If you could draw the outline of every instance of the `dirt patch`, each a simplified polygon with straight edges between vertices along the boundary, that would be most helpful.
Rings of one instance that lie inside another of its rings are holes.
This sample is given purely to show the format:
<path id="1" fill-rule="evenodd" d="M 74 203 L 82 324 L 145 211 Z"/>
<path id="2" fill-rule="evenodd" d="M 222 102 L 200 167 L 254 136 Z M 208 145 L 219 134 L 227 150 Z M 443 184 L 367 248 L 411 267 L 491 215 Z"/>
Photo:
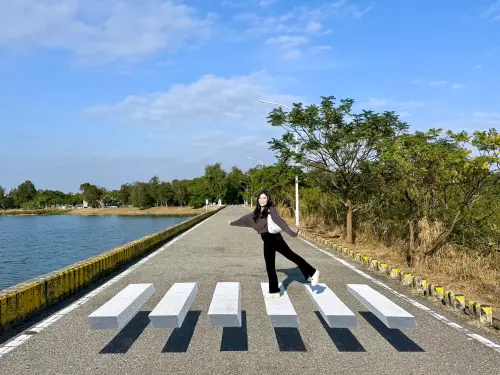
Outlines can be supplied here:
<path id="1" fill-rule="evenodd" d="M 127 207 L 119 208 L 88 208 L 69 210 L 66 214 L 77 215 L 128 215 L 135 216 L 158 215 L 166 216 L 185 215 L 197 215 L 209 211 L 217 210 L 218 206 L 209 206 L 205 208 L 194 209 L 190 207 L 154 207 L 146 209 L 132 208 Z"/>

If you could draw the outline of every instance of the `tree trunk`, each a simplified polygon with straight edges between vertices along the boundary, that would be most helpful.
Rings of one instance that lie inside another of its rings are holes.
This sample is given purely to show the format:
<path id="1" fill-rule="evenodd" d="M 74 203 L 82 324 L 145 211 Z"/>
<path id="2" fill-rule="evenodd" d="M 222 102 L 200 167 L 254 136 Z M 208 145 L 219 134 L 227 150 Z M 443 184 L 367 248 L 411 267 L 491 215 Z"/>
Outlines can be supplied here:
<path id="1" fill-rule="evenodd" d="M 347 213 L 346 228 L 347 226 L 346 240 L 347 242 L 352 244 L 353 242 L 353 206 L 352 202 L 350 198 L 347 198 L 346 203 L 347 201 Z"/>
<path id="2" fill-rule="evenodd" d="M 428 256 L 432 255 L 439 250 L 439 249 L 450 235 L 453 231 L 456 225 L 459 220 L 463 210 L 459 210 L 456 215 L 453 221 L 448 230 L 447 230 L 439 235 L 432 245 L 427 248 L 424 252 L 424 256 Z"/>
<path id="3" fill-rule="evenodd" d="M 418 253 L 412 252 L 410 267 L 418 268 L 421 264 L 423 259 L 423 255 L 422 253 Z"/>
<path id="4" fill-rule="evenodd" d="M 415 247 L 415 220 L 412 218 L 409 223 L 410 245 L 410 250 L 413 251 Z"/>

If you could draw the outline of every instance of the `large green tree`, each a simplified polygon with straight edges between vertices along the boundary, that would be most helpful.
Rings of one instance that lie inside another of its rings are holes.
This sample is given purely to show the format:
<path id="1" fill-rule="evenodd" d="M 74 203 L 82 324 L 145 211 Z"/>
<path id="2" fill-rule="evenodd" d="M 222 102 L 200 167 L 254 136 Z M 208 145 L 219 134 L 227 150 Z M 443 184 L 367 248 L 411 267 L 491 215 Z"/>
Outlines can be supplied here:
<path id="1" fill-rule="evenodd" d="M 285 113 L 281 107 L 274 109 L 269 115 L 268 120 L 271 125 L 284 128 L 285 132 L 281 139 L 273 139 L 269 142 L 271 149 L 277 152 L 279 163 L 286 163 L 291 160 L 307 170 L 318 170 L 324 172 L 325 184 L 339 196 L 346 208 L 346 239 L 348 243 L 353 243 L 353 213 L 360 207 L 356 201 L 357 197 L 371 180 L 363 177 L 363 172 L 368 170 L 369 164 L 377 159 L 377 144 L 385 139 L 394 137 L 408 128 L 407 124 L 400 121 L 397 115 L 393 112 L 376 113 L 364 110 L 359 114 L 352 114 L 354 99 L 342 99 L 339 105 L 335 107 L 334 96 L 322 97 L 321 106 L 311 105 L 304 108 L 302 103 L 295 103 L 292 110 Z"/>
<path id="2" fill-rule="evenodd" d="M 476 132 L 473 137 L 464 132 L 455 133 L 448 131 L 442 135 L 442 129 L 431 129 L 427 132 L 415 132 L 415 134 L 405 134 L 384 144 L 380 159 L 379 171 L 384 180 L 382 186 L 381 192 L 384 197 L 395 197 L 407 203 L 403 216 L 408 223 L 409 233 L 409 250 L 408 259 L 412 265 L 417 265 L 427 257 L 435 253 L 453 233 L 460 221 L 465 217 L 467 212 L 500 181 L 495 169 L 498 163 L 498 148 L 494 142 L 497 136 L 495 131 L 485 132 Z M 424 218 L 433 221 L 437 220 L 444 224 L 444 228 L 432 243 L 423 248 L 416 246 L 417 234 L 415 223 Z M 480 151 L 480 155 L 472 155 L 470 150 L 466 149 L 462 144 L 471 142 Z"/>

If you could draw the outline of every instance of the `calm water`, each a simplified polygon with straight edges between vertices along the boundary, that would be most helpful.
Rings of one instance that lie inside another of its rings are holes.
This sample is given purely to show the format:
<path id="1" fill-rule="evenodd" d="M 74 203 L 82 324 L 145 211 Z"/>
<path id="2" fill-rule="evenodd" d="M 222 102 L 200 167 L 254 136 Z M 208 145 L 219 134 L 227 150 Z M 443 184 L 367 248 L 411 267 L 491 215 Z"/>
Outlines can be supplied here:
<path id="1" fill-rule="evenodd" d="M 188 219 L 190 217 L 116 216 L 95 216 L 63 215 L 61 216 L 0 216 L 0 290 L 16 284 L 99 254 L 152 233 L 177 224 Z"/>

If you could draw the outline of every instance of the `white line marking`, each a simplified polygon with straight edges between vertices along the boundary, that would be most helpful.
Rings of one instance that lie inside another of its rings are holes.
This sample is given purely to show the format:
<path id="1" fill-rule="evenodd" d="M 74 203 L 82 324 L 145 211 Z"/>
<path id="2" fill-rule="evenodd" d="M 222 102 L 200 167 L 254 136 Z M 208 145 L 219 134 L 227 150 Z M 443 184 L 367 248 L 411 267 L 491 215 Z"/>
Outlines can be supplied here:
<path id="1" fill-rule="evenodd" d="M 500 349 L 500 345 L 497 344 L 477 334 L 467 334 L 467 336 L 468 336 L 492 348 L 493 348 L 498 351 Z"/>
<path id="2" fill-rule="evenodd" d="M 84 304 L 92 297 L 96 295 L 136 269 L 136 268 L 144 263 L 148 260 L 157 255 L 195 229 L 213 218 L 223 210 L 221 210 L 181 234 L 138 262 L 128 268 L 98 288 L 95 289 L 85 295 L 78 300 L 62 310 L 53 314 L 38 324 L 33 328 L 29 328 L 24 331 L 33 331 L 40 332 L 45 328 L 49 326 L 71 311 Z M 22 334 L 9 341 L 2 346 L 0 346 L 0 358 L 33 336 Z M 20 336 L 24 338 L 20 342 L 19 340 Z"/>
<path id="3" fill-rule="evenodd" d="M 445 317 L 433 311 L 429 308 L 394 290 L 384 283 L 363 272 L 343 259 L 337 257 L 331 253 L 321 249 L 309 241 L 299 237 L 304 242 L 308 244 L 312 247 L 320 251 L 344 265 L 365 278 L 386 289 L 400 298 L 408 302 L 418 308 L 428 313 L 437 319 L 451 327 L 466 334 L 476 340 L 500 353 L 500 345 L 497 344 L 477 334 L 470 333 L 470 331 L 456 323 L 451 321 Z"/>

